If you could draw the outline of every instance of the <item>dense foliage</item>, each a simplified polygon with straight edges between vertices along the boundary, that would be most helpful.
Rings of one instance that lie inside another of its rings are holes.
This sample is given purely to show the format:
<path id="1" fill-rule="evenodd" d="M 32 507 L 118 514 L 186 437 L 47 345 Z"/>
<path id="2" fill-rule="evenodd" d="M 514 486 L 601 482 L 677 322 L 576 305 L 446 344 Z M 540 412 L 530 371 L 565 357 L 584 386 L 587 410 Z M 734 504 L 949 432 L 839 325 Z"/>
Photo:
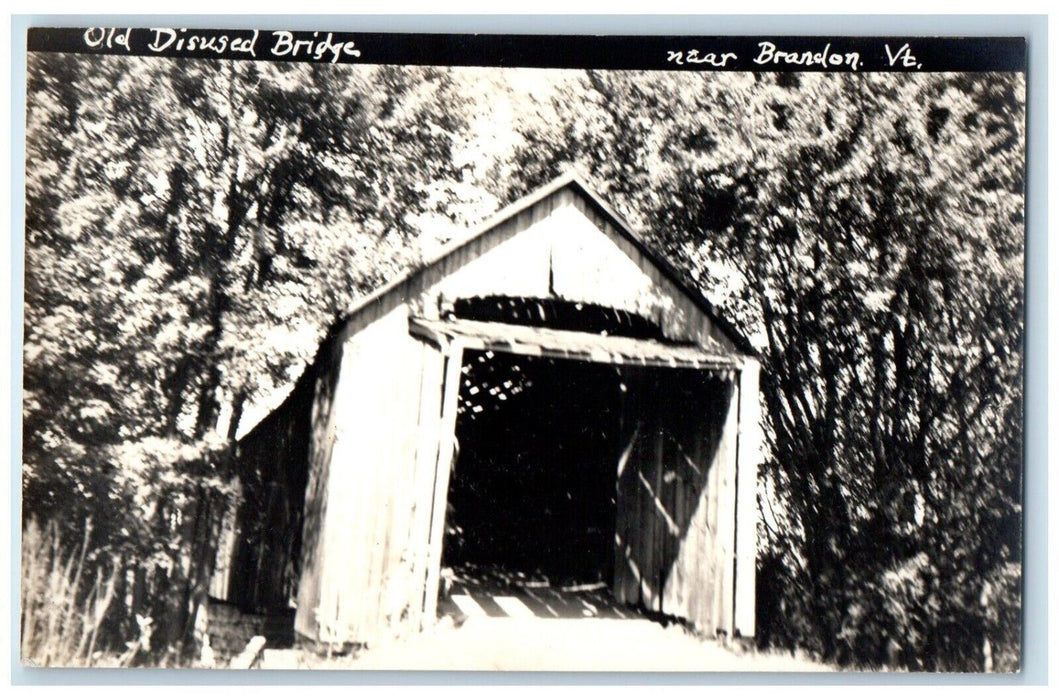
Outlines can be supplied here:
<path id="1" fill-rule="evenodd" d="M 808 649 L 840 663 L 930 669 L 1014 668 L 1018 659 L 1021 555 L 1024 94 L 1020 75 L 714 75 L 702 77 L 591 73 L 556 96 L 545 129 L 527 125 L 523 168 L 540 171 L 539 180 L 569 162 L 584 168 L 629 210 L 643 216 L 642 226 L 760 345 L 768 453 L 760 491 L 765 549 L 759 563 L 759 642 Z"/>
<path id="2" fill-rule="evenodd" d="M 325 329 L 351 300 L 408 266 L 453 229 L 572 166 L 578 168 L 717 304 L 760 349 L 767 458 L 760 481 L 759 644 L 802 648 L 843 664 L 934 669 L 1011 668 L 1018 665 L 1021 555 L 1024 84 L 1021 75 L 883 75 L 534 72 L 345 67 L 37 55 L 29 65 L 23 515 L 64 521 L 75 544 L 87 518 L 93 522 L 90 560 L 116 571 L 115 622 L 99 643 L 120 643 L 141 635 L 134 615 L 157 619 L 155 653 L 187 641 L 203 594 L 218 515 L 227 499 L 231 450 L 245 406 L 264 405 L 298 375 Z"/>
<path id="3" fill-rule="evenodd" d="M 129 594 L 125 620 L 113 634 L 128 638 L 137 612 L 154 617 L 161 652 L 179 649 L 191 634 L 196 607 L 204 596 L 212 548 L 230 484 L 231 453 L 244 405 L 292 381 L 310 357 L 324 330 L 352 300 L 416 256 L 418 218 L 443 210 L 454 177 L 453 140 L 457 110 L 436 110 L 436 104 L 460 105 L 447 76 L 433 69 L 348 71 L 318 66 L 33 55 L 29 71 L 24 398 L 24 515 L 61 519 L 75 530 L 92 517 L 96 557 L 120 559 L 130 575 L 117 583 Z"/>

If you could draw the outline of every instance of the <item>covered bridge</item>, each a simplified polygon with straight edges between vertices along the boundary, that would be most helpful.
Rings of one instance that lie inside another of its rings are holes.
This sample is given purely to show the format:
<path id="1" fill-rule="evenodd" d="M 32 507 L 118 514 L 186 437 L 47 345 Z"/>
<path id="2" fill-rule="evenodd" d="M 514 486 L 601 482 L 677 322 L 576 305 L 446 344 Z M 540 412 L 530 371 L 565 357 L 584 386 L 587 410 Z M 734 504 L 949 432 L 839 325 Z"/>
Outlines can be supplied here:
<path id="1" fill-rule="evenodd" d="M 603 201 L 575 176 L 565 176 L 512 204 L 431 261 L 362 301 L 334 328 L 287 400 L 242 439 L 239 449 L 240 504 L 222 538 L 210 595 L 261 614 L 293 609 L 296 634 L 317 642 L 366 644 L 417 631 L 434 621 L 445 573 L 463 564 L 539 571 L 563 580 L 602 579 L 617 603 L 680 618 L 707 635 L 754 635 L 756 472 L 759 451 L 758 364 L 749 346 Z"/>

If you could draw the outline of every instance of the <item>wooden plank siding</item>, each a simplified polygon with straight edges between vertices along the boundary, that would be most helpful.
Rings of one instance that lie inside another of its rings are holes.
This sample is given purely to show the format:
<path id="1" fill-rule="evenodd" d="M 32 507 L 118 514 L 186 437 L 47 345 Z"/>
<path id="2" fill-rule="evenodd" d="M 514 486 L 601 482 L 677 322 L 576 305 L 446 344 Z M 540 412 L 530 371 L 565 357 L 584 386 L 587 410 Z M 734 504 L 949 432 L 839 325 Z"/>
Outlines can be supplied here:
<path id="1" fill-rule="evenodd" d="M 209 589 L 213 597 L 227 600 L 248 612 L 273 612 L 287 609 L 299 585 L 306 486 L 309 471 L 310 427 L 314 387 L 306 382 L 300 382 L 281 405 L 240 442 L 237 451 L 235 490 L 236 497 L 222 527 L 221 542 Z"/>
<path id="2" fill-rule="evenodd" d="M 733 527 L 729 524 L 734 504 L 730 486 L 734 475 L 735 453 L 734 422 L 737 416 L 738 396 L 731 372 L 715 373 L 716 379 L 704 384 L 694 381 L 688 371 L 656 370 L 630 371 L 625 378 L 626 392 L 623 458 L 618 463 L 614 595 L 618 601 L 687 620 L 705 634 L 731 633 Z"/>
<path id="3" fill-rule="evenodd" d="M 428 543 L 427 575 L 424 593 L 424 619 L 432 621 L 436 615 L 441 561 L 445 527 L 449 481 L 456 452 L 455 436 L 461 371 L 463 360 L 463 348 L 455 341 L 446 350 L 444 360 L 443 398 L 441 406 L 439 425 L 439 443 L 437 452 Z"/>
<path id="4" fill-rule="evenodd" d="M 319 603 L 322 550 L 329 480 L 329 471 L 337 430 L 336 425 L 335 404 L 342 358 L 341 346 L 335 343 L 325 343 L 314 365 L 316 371 L 312 385 L 314 392 L 311 414 L 308 453 L 308 472 L 302 530 L 302 549 L 301 572 L 296 601 L 295 631 L 309 638 L 317 639 L 316 611 Z"/>
<path id="5" fill-rule="evenodd" d="M 272 475 L 272 489 L 251 481 L 246 502 L 260 505 L 259 517 L 247 507 L 235 518 L 240 529 L 260 519 L 299 543 L 285 551 L 279 539 L 249 540 L 237 531 L 224 583 L 213 590 L 252 606 L 281 605 L 296 596 L 295 631 L 319 642 L 373 644 L 420 630 L 434 620 L 454 436 L 464 337 L 456 333 L 410 333 L 410 319 L 440 320 L 453 299 L 493 295 L 584 302 L 641 315 L 661 327 L 666 342 L 692 344 L 722 356 L 719 362 L 696 359 L 698 369 L 675 369 L 682 350 L 643 365 L 616 362 L 624 382 L 622 456 L 616 468 L 617 506 L 613 592 L 617 600 L 685 619 L 707 634 L 753 631 L 754 491 L 758 436 L 740 428 L 756 417 L 756 366 L 746 354 L 746 343 L 730 333 L 697 292 L 690 292 L 627 228 L 619 218 L 575 180 L 566 179 L 506 211 L 423 267 L 375 292 L 333 328 L 316 359 L 285 402 L 241 441 L 240 452 L 247 474 Z"/>
<path id="6" fill-rule="evenodd" d="M 497 295 L 546 297 L 552 295 L 634 311 L 648 310 L 673 339 L 694 341 L 711 337 L 735 353 L 751 354 L 750 344 L 734 333 L 727 322 L 717 316 L 701 293 L 684 285 L 668 263 L 652 253 L 635 232 L 574 176 L 562 178 L 500 212 L 466 237 L 447 246 L 438 256 L 358 302 L 337 327 L 340 342 L 402 305 L 411 304 L 414 315 L 435 319 L 443 297 Z"/>
<path id="7" fill-rule="evenodd" d="M 738 431 L 735 535 L 736 553 L 734 635 L 749 638 L 755 637 L 755 618 L 757 531 L 758 517 L 757 496 L 757 471 L 760 460 L 761 438 L 759 386 L 760 363 L 755 359 L 747 358 L 740 373 Z"/>
<path id="8" fill-rule="evenodd" d="M 431 509 L 440 420 L 430 414 L 440 409 L 440 351 L 408 335 L 406 309 L 398 308 L 343 344 L 341 376 L 334 409 L 333 450 L 328 464 L 320 466 L 321 474 L 326 469 L 326 504 L 322 516 L 322 543 L 314 562 L 315 577 L 303 579 L 303 599 L 315 602 L 315 621 L 306 619 L 299 604 L 298 632 L 326 641 L 370 643 L 418 627 L 422 620 L 423 584 L 429 567 L 422 543 L 429 526 L 422 513 Z"/>

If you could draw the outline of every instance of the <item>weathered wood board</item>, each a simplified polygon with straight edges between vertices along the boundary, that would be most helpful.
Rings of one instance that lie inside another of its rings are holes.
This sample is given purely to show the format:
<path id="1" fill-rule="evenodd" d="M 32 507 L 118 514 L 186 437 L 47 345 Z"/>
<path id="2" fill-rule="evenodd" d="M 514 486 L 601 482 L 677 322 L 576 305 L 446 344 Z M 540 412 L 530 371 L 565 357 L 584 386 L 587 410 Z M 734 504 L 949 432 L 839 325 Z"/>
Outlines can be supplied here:
<path id="1" fill-rule="evenodd" d="M 421 268 L 370 296 L 333 329 L 316 359 L 287 401 L 243 439 L 243 469 L 266 480 L 243 479 L 244 503 L 214 591 L 241 605 L 264 609 L 296 602 L 295 630 L 319 642 L 371 644 L 416 631 L 433 622 L 454 430 L 462 346 L 459 334 L 411 334 L 410 319 L 440 320 L 455 299 L 492 295 L 590 304 L 639 315 L 663 330 L 662 342 L 695 344 L 729 356 L 732 363 L 707 369 L 621 367 L 627 373 L 625 450 L 615 469 L 619 496 L 614 593 L 619 600 L 687 619 L 709 634 L 753 631 L 753 490 L 757 435 L 744 426 L 756 418 L 756 366 L 736 379 L 747 360 L 744 343 L 730 334 L 700 296 L 684 287 L 607 206 L 574 179 L 566 179 L 526 198 Z M 715 377 L 709 390 L 695 390 L 682 371 Z M 269 534 L 247 539 L 253 527 Z"/>
<path id="2" fill-rule="evenodd" d="M 618 601 L 687 620 L 704 633 L 711 635 L 731 632 L 733 528 L 730 524 L 734 503 L 733 484 L 735 457 L 734 425 L 739 400 L 729 372 L 713 373 L 649 369 L 628 370 L 625 436 L 627 458 L 620 460 L 617 470 L 617 509 L 614 593 Z"/>

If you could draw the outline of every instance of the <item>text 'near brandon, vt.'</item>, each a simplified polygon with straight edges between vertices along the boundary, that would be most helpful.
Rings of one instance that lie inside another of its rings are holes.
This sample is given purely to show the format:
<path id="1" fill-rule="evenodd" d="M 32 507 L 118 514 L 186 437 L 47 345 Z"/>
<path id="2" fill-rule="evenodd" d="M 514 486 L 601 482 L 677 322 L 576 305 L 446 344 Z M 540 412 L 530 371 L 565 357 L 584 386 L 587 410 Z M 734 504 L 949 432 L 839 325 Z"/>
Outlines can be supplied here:
<path id="1" fill-rule="evenodd" d="M 757 43 L 757 53 L 752 61 L 755 65 L 764 67 L 793 66 L 856 71 L 863 67 L 863 60 L 859 51 L 834 52 L 830 42 L 824 45 L 820 51 L 804 50 L 784 50 L 770 40 Z M 687 50 L 668 50 L 667 62 L 679 66 L 688 65 L 706 68 L 738 68 L 739 55 L 731 51 L 703 51 L 694 48 Z M 913 53 L 909 44 L 905 43 L 895 50 L 886 42 L 884 49 L 888 68 L 921 69 L 922 65 Z"/>

